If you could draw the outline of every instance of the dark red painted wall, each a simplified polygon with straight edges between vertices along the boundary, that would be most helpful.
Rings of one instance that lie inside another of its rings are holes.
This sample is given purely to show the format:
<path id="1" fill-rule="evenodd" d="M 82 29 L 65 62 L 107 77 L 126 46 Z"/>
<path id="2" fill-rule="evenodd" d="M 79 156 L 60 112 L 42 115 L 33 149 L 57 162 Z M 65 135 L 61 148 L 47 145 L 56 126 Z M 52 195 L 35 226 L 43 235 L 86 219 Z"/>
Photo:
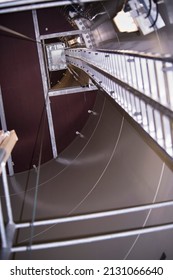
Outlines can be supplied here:
<path id="1" fill-rule="evenodd" d="M 19 138 L 19 140 L 12 154 L 15 165 L 14 168 L 16 173 L 17 172 L 29 169 L 33 164 L 37 165 L 39 155 L 40 139 L 36 142 L 39 127 L 44 104 L 43 92 L 36 43 L 16 38 L 0 32 L 0 81 L 2 89 L 5 110 L 7 122 L 8 130 L 15 129 Z M 76 130 L 80 130 L 88 118 L 87 110 L 92 107 L 95 99 L 95 93 L 86 93 L 85 99 L 83 94 L 78 94 L 67 96 L 51 98 L 51 102 L 53 113 L 55 129 L 56 139 L 58 147 L 58 152 L 60 152 L 74 139 Z M 3 15 L 0 16 L 0 24 L 33 38 L 35 37 L 31 12 L 16 13 Z M 45 28 L 48 27 L 48 33 L 67 31 L 71 29 L 69 25 L 56 9 L 44 10 L 38 12 L 41 34 L 45 33 Z M 43 156 L 42 163 L 52 159 L 52 155 L 48 128 L 46 119 L 46 124 L 44 130 Z"/>
<path id="2" fill-rule="evenodd" d="M 38 156 L 38 152 L 35 152 L 33 161 L 31 164 L 31 158 L 32 156 L 42 111 L 44 104 L 43 92 L 40 71 L 37 53 L 36 43 L 13 37 L 8 34 L 7 36 L 1 33 L 0 40 L 0 81 L 2 88 L 3 97 L 6 116 L 8 129 L 15 129 L 19 138 L 19 141 L 14 150 L 13 154 L 13 158 L 15 165 L 14 167 L 16 172 L 28 169 L 32 164 L 36 164 Z M 0 16 L 0 20 L 1 24 L 16 31 L 24 34 L 34 39 L 34 32 L 31 12 L 25 12 L 23 13 L 18 13 Z M 44 149 L 47 153 L 43 153 L 45 161 L 51 158 L 50 142 L 49 137 L 48 129 L 46 126 L 45 133 L 45 144 Z"/>
<path id="3" fill-rule="evenodd" d="M 52 8 L 48 9 L 44 9 L 38 10 L 38 17 L 39 21 L 40 33 L 42 35 L 54 33 L 63 32 L 73 30 L 72 26 L 70 24 L 66 19 L 63 14 L 61 10 L 61 8 Z"/>
<path id="4" fill-rule="evenodd" d="M 96 92 L 87 92 L 85 93 L 78 93 L 74 94 L 55 97 L 51 98 L 51 104 L 53 117 L 54 121 L 55 131 L 57 142 L 58 151 L 60 152 L 69 145 L 71 141 L 76 137 L 76 131 L 81 131 L 88 118 L 88 109 L 92 108 L 95 101 Z"/>

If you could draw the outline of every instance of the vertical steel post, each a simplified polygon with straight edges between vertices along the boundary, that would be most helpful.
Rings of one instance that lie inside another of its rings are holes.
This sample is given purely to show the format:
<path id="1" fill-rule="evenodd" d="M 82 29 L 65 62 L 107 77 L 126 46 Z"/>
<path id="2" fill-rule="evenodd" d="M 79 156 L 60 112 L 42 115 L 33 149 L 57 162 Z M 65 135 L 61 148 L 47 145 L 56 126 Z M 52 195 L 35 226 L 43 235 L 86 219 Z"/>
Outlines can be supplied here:
<path id="1" fill-rule="evenodd" d="M 1 197 L 0 199 L 0 231 L 2 243 L 2 248 L 6 248 L 7 246 L 7 242 L 5 230 L 3 215 L 2 210 L 1 201 Z"/>
<path id="2" fill-rule="evenodd" d="M 147 74 L 149 89 L 149 95 L 152 99 L 152 93 L 151 82 L 149 70 L 149 67 L 148 62 L 149 64 L 148 59 L 146 59 L 146 64 Z"/>
<path id="3" fill-rule="evenodd" d="M 40 38 L 39 26 L 38 21 L 37 14 L 36 10 L 33 10 L 32 12 L 34 27 L 37 44 L 37 48 L 39 61 L 41 74 L 43 87 L 45 101 L 46 103 L 46 109 L 48 121 L 50 136 L 52 148 L 53 157 L 56 158 L 58 154 L 57 155 L 57 150 L 55 136 L 53 121 L 52 113 L 51 108 L 49 96 L 48 91 L 49 91 L 47 81 L 46 71 L 45 68 L 43 51 Z"/>
<path id="4" fill-rule="evenodd" d="M 142 85 L 143 93 L 145 93 L 145 90 L 144 79 L 142 65 L 142 61 L 141 60 L 143 59 L 139 58 L 140 69 L 141 75 Z"/>
<path id="5" fill-rule="evenodd" d="M 138 90 L 139 88 L 138 74 L 136 64 L 136 59 L 134 56 L 134 66 L 135 72 L 136 84 L 135 86 Z"/>
<path id="6" fill-rule="evenodd" d="M 1 86 L 0 87 L 0 119 L 2 127 L 3 130 L 7 131 L 7 126 L 6 121 L 4 108 L 3 103 L 2 93 Z M 14 175 L 13 163 L 12 160 L 11 156 L 9 156 L 8 163 L 7 161 L 9 174 L 10 176 Z"/>
<path id="7" fill-rule="evenodd" d="M 7 210 L 8 220 L 10 224 L 13 224 L 13 217 L 11 204 L 9 191 L 7 178 L 6 169 L 6 164 L 3 162 L 1 163 L 2 177 L 3 182 L 5 197 Z"/>
<path id="8" fill-rule="evenodd" d="M 169 85 L 168 80 L 167 71 L 169 71 L 166 66 L 166 64 L 167 63 L 163 62 L 163 66 L 162 70 L 164 78 L 165 90 L 167 105 L 169 107 L 171 107 L 170 93 L 169 89 Z"/>
<path id="9" fill-rule="evenodd" d="M 48 89 L 51 89 L 51 83 L 49 75 L 48 65 L 48 61 L 46 58 L 45 63 L 46 68 L 45 66 L 45 68 L 47 77 Z M 43 40 L 43 52 L 45 58 L 46 56 L 46 52 L 45 41 L 43 38 L 42 42 Z"/>

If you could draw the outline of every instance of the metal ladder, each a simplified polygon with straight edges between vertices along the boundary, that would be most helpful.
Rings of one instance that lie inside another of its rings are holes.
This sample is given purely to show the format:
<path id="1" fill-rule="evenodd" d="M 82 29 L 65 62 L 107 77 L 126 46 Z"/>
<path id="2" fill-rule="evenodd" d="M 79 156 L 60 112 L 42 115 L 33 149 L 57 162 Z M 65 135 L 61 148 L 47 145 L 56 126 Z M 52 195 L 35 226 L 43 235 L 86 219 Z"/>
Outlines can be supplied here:
<path id="1" fill-rule="evenodd" d="M 173 57 L 168 55 L 162 56 L 158 54 L 138 53 L 140 52 L 126 51 L 94 50 L 83 48 L 78 48 L 74 49 L 66 49 L 67 64 L 68 63 L 80 68 L 88 74 L 96 83 L 99 88 L 101 88 L 119 104 L 160 146 L 172 159 L 173 156 L 173 99 L 172 88 L 171 88 L 173 80 Z"/>

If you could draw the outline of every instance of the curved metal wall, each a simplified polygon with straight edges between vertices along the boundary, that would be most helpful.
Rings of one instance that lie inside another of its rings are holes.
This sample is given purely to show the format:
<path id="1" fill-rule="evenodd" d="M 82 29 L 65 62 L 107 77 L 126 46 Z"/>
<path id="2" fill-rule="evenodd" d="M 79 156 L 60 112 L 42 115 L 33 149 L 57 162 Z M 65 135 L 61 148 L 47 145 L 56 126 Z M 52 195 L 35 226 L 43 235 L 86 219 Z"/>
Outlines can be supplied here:
<path id="1" fill-rule="evenodd" d="M 41 219 L 87 213 L 150 203 L 172 199 L 173 195 L 172 183 L 173 173 L 166 164 L 144 140 L 139 133 L 110 100 L 99 93 L 94 110 L 98 115 L 91 115 L 82 132 L 84 138 L 77 137 L 72 143 L 58 158 L 47 163 L 42 166 L 37 205 L 37 212 L 36 219 Z M 172 231 L 161 232 L 116 239 L 74 246 L 15 254 L 15 259 L 25 259 L 30 255 L 32 259 L 159 259 L 164 251 L 169 259 L 173 258 Z M 165 223 L 172 221 L 172 207 L 157 210 L 145 211 L 94 220 L 55 225 L 35 229 L 33 243 L 60 239 L 61 240 L 92 235 Z M 26 195 L 22 192 L 26 183 L 27 173 L 19 174 L 11 178 L 12 202 L 16 212 L 16 221 L 23 220 L 31 220 L 35 187 L 36 172 L 32 171 L 29 177 Z M 30 229 L 19 231 L 18 244 L 27 243 L 30 237 Z M 22 217 L 20 208 L 24 205 Z M 15 208 L 16 203 L 19 208 Z"/>

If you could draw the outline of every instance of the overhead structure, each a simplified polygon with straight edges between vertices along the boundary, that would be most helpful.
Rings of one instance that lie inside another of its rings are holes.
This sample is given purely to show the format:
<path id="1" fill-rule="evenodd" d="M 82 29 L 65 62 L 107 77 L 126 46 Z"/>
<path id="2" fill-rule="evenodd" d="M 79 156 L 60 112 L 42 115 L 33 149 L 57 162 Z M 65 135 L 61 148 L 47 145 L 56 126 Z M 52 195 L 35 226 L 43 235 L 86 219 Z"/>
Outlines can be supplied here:
<path id="1" fill-rule="evenodd" d="M 82 2 L 78 0 L 73 1 L 69 0 L 59 0 L 61 1 L 53 0 L 45 0 L 47 1 L 39 0 L 33 0 L 29 1 L 25 0 L 20 1 L 0 1 L 3 3 L 0 3 L 0 14 L 9 13 L 26 11 L 31 10 L 47 8 L 50 8 L 74 4 L 89 3 L 94 2 L 98 2 L 101 0 L 82 0 Z M 105 1 L 107 0 L 102 0 Z"/>

